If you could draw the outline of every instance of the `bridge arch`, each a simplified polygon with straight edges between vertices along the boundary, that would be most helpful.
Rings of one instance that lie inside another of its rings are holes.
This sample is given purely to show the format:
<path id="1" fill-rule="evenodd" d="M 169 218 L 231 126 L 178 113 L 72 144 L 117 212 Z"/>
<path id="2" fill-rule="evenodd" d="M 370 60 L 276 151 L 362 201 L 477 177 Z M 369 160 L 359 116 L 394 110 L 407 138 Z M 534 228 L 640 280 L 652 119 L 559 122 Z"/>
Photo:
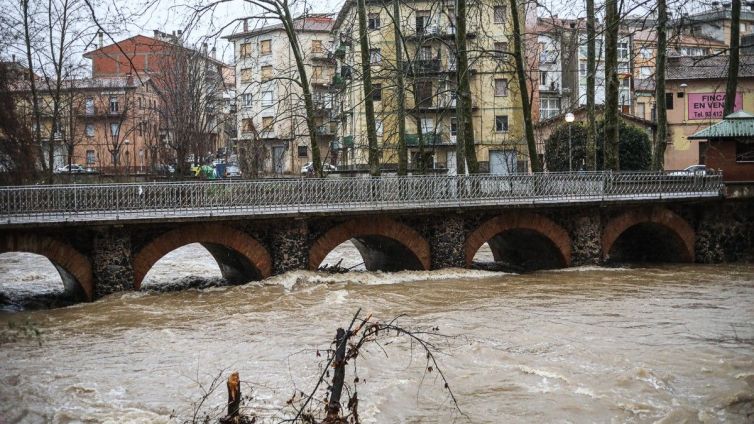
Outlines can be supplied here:
<path id="1" fill-rule="evenodd" d="M 63 282 L 66 295 L 73 297 L 91 301 L 94 295 L 94 286 L 92 268 L 89 259 L 69 244 L 52 237 L 33 234 L 20 234 L 12 233 L 0 237 L 0 253 L 17 252 L 33 253 L 46 257 L 58 271 Z"/>
<path id="2" fill-rule="evenodd" d="M 695 231 L 685 219 L 665 207 L 656 207 L 647 209 L 637 209 L 629 211 L 610 219 L 603 230 L 602 239 L 602 254 L 604 260 L 617 259 L 626 259 L 650 261 L 683 262 L 694 262 Z"/>
<path id="3" fill-rule="evenodd" d="M 224 278 L 232 283 L 240 283 L 267 278 L 272 274 L 272 259 L 267 249 L 251 236 L 240 230 L 219 224 L 202 224 L 182 227 L 169 231 L 155 238 L 140 250 L 134 257 L 133 263 L 134 271 L 134 289 L 139 290 L 146 275 L 158 260 L 173 250 L 191 243 L 199 243 L 208 250 L 217 262 Z"/>
<path id="4" fill-rule="evenodd" d="M 333 227 L 317 239 L 312 246 L 309 253 L 309 269 L 314 271 L 318 268 L 329 252 L 345 241 L 352 240 L 364 259 L 364 263 L 367 270 L 395 271 L 402 270 L 429 270 L 431 265 L 431 255 L 429 243 L 413 228 L 389 218 L 381 217 L 370 217 L 351 220 Z"/>
<path id="5" fill-rule="evenodd" d="M 488 243 L 496 261 L 508 261 L 512 265 L 528 270 L 567 267 L 571 265 L 572 243 L 567 231 L 550 219 L 540 214 L 529 212 L 514 212 L 500 215 L 487 220 L 468 235 L 464 246 L 466 266 L 471 266 L 476 253 L 484 243 Z"/>

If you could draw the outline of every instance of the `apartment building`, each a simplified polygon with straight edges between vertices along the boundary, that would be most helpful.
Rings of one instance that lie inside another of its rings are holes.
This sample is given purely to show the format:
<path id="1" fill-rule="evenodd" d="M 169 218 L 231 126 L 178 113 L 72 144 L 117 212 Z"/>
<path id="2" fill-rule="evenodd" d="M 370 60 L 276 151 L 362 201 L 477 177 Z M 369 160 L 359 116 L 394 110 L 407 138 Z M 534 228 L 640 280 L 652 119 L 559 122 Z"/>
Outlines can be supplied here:
<path id="1" fill-rule="evenodd" d="M 699 13 L 674 16 L 669 25 L 675 32 L 698 37 L 710 39 L 729 45 L 732 19 L 731 2 L 726 2 L 712 1 L 708 9 Z M 741 37 L 752 34 L 754 34 L 754 4 L 747 4 L 751 2 L 743 2 L 740 18 L 740 25 L 739 29 Z"/>
<path id="2" fill-rule="evenodd" d="M 196 49 L 187 46 L 181 31 L 165 33 L 155 29 L 152 37 L 139 35 L 122 40 L 116 44 L 104 45 L 101 32 L 95 49 L 84 53 L 84 57 L 91 60 L 92 79 L 133 77 L 137 80 L 151 79 L 152 85 L 163 94 L 159 99 L 157 111 L 165 112 L 168 108 L 165 102 L 170 93 L 179 82 L 174 79 L 177 58 L 200 64 L 194 68 L 200 70 L 201 77 L 192 77 L 201 81 L 202 88 L 196 90 L 203 93 L 201 102 L 204 106 L 201 119 L 207 123 L 203 126 L 201 148 L 190 157 L 182 159 L 194 162 L 209 161 L 231 147 L 232 127 L 224 124 L 231 117 L 229 108 L 224 108 L 225 100 L 232 92 L 232 87 L 227 86 L 233 78 L 232 68 L 215 57 L 215 49 L 208 50 L 207 43 Z M 157 113 L 152 117 L 156 120 L 151 123 L 159 126 L 161 141 L 165 144 L 175 140 L 175 136 L 167 123 L 166 113 Z M 172 158 L 171 164 L 179 159 Z M 186 68 L 186 62 L 181 67 Z"/>
<path id="3" fill-rule="evenodd" d="M 369 54 L 373 91 L 365 97 L 361 77 L 361 53 L 358 33 L 359 27 L 355 3 L 347 1 L 337 18 L 333 31 L 338 62 L 337 85 L 340 89 L 336 109 L 339 120 L 337 146 L 340 152 L 341 164 L 366 164 L 368 155 L 366 132 L 365 101 L 374 104 L 378 140 L 382 153 L 381 163 L 388 168 L 398 164 L 398 120 L 405 120 L 410 167 L 416 167 L 420 160 L 430 168 L 447 169 L 452 173 L 457 169 L 455 156 L 457 128 L 456 111 L 457 72 L 468 72 L 470 76 L 473 126 L 477 157 L 482 169 L 501 174 L 527 171 L 528 160 L 523 131 L 523 117 L 519 92 L 512 55 L 510 12 L 505 2 L 468 5 L 467 38 L 470 69 L 459 69 L 456 63 L 454 2 L 450 1 L 419 1 L 401 2 L 399 22 L 393 22 L 392 4 L 367 1 Z M 398 115 L 397 73 L 404 74 L 405 116 Z M 405 48 L 402 57 L 402 66 L 397 64 L 395 48 L 395 24 L 399 26 Z M 531 16 L 521 11 L 520 16 Z"/>
<path id="4" fill-rule="evenodd" d="M 264 172 L 278 174 L 298 173 L 304 165 L 312 160 L 310 135 L 306 123 L 303 92 L 298 83 L 300 79 L 290 42 L 282 24 L 250 28 L 246 19 L 242 31 L 227 37 L 234 47 L 236 79 L 238 144 L 260 143 L 264 150 Z M 331 149 L 336 131 L 336 123 L 331 121 L 334 104 L 333 77 L 335 69 L 331 31 L 335 22 L 331 17 L 323 15 L 313 15 L 294 20 L 297 36 L 318 117 L 317 142 L 322 156 L 329 162 L 338 163 L 337 149 Z"/>
<path id="5" fill-rule="evenodd" d="M 152 82 L 147 78 L 140 81 L 132 76 L 123 77 L 72 79 L 63 82 L 60 100 L 57 104 L 59 111 L 57 119 L 53 119 L 54 97 L 46 86 L 37 87 L 42 118 L 40 125 L 42 140 L 48 140 L 51 134 L 54 142 L 54 169 L 73 162 L 104 173 L 122 173 L 145 172 L 159 162 L 160 155 L 164 153 L 159 142 L 157 111 L 159 100 Z M 17 96 L 18 114 L 28 120 L 28 125 L 32 128 L 31 92 L 24 81 L 12 90 Z"/>

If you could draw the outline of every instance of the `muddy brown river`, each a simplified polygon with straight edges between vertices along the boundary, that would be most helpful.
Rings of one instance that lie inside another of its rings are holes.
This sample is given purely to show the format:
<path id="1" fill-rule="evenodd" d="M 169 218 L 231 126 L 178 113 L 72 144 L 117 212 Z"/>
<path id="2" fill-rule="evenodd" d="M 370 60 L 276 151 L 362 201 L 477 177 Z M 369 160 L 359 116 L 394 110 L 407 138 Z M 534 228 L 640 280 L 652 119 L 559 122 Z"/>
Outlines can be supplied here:
<path id="1" fill-rule="evenodd" d="M 114 295 L 95 302 L 48 310 L 0 312 L 0 324 L 30 322 L 42 332 L 41 346 L 36 339 L 22 338 L 0 344 L 0 422 L 179 422 L 190 419 L 203 390 L 217 375 L 235 369 L 253 390 L 249 408 L 267 422 L 277 422 L 287 414 L 286 402 L 295 390 L 311 391 L 324 364 L 315 352 L 329 348 L 336 327 L 347 325 L 358 307 L 382 321 L 400 316 L 398 324 L 421 331 L 436 327 L 449 338 L 437 338 L 438 359 L 462 410 L 456 412 L 436 372 L 425 373 L 424 355 L 404 338 L 388 335 L 362 352 L 357 362 L 361 420 L 366 423 L 679 423 L 754 423 L 754 267 L 750 264 L 731 265 L 672 265 L 614 268 L 586 267 L 519 275 L 455 269 L 432 272 L 369 273 L 363 271 L 337 275 L 298 271 L 247 285 L 165 293 L 143 292 Z M 4 253 L 0 257 L 1 293 L 10 297 L 59 289 L 60 282 L 51 265 L 40 256 Z M 159 287 L 187 274 L 219 278 L 217 266 L 199 245 L 190 245 L 165 256 L 147 276 L 145 287 Z M 345 267 L 361 262 L 352 246 L 344 245 L 332 255 L 343 257 Z M 224 385 L 206 400 L 204 411 L 222 407 L 226 397 Z M 353 368 L 348 368 L 347 380 L 353 379 Z"/>

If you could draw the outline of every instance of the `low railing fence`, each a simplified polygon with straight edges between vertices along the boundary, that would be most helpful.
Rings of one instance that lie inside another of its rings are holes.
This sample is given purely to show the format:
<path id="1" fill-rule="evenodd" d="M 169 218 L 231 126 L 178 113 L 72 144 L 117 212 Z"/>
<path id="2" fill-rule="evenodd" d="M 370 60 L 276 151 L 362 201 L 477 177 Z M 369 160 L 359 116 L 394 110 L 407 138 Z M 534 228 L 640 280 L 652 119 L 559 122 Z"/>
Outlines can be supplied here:
<path id="1" fill-rule="evenodd" d="M 721 195 L 722 175 L 678 175 L 674 173 L 629 172 L 625 173 L 599 172 L 550 173 L 499 175 L 382 177 L 378 178 L 316 178 L 259 180 L 81 185 L 18 186 L 0 188 L 0 216 L 3 222 L 52 221 L 149 218 L 156 216 L 204 216 L 241 214 L 245 215 L 328 211 L 335 210 L 387 210 L 394 209 L 539 203 L 569 203 L 674 198 L 714 197 Z"/>

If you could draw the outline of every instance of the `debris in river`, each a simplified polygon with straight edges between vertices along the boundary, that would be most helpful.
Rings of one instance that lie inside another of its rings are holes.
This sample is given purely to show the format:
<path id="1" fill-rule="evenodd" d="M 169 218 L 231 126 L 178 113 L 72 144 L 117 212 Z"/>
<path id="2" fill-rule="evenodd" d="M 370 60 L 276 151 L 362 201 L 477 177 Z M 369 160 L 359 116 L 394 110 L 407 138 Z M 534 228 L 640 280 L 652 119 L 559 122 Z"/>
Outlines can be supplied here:
<path id="1" fill-rule="evenodd" d="M 345 267 L 341 266 L 343 259 L 341 259 L 334 265 L 324 264 L 318 268 L 318 271 L 326 272 L 334 274 L 341 274 L 349 272 L 355 268 L 363 265 L 363 262 L 350 267 Z"/>

